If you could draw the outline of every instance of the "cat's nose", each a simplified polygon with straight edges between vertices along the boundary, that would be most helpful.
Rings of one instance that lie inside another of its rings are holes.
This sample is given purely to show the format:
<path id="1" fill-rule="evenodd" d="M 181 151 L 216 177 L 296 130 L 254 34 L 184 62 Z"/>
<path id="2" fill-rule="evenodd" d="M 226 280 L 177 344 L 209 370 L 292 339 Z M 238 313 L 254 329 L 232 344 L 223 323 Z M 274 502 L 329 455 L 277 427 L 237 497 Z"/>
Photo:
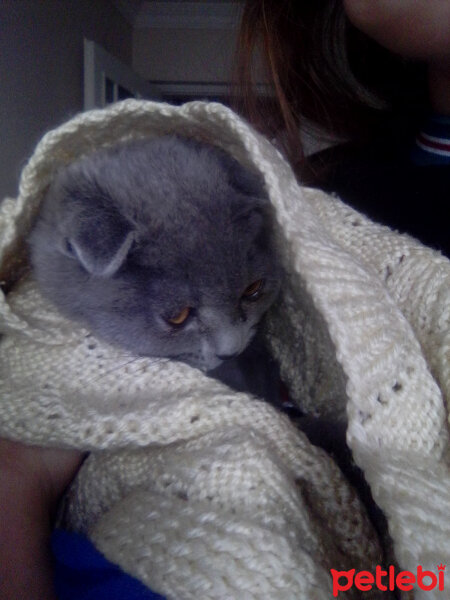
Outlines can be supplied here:
<path id="1" fill-rule="evenodd" d="M 233 352 L 235 353 L 227 354 L 218 354 L 216 355 L 219 359 L 224 361 L 227 360 L 234 358 L 239 355 L 239 352 Z"/>

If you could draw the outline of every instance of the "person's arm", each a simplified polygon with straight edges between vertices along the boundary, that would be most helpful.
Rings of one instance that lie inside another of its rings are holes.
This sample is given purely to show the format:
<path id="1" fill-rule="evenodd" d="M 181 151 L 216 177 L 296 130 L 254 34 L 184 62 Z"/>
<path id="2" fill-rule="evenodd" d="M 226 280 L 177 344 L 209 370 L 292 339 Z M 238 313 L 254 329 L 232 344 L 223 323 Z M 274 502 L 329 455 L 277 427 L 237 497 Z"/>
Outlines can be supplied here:
<path id="1" fill-rule="evenodd" d="M 76 473 L 82 460 L 82 454 L 76 451 L 48 449 L 27 446 L 6 440 L 0 440 L 0 597 L 5 600 L 56 600 L 53 584 L 52 564 L 49 541 L 55 511 L 59 498 Z"/>

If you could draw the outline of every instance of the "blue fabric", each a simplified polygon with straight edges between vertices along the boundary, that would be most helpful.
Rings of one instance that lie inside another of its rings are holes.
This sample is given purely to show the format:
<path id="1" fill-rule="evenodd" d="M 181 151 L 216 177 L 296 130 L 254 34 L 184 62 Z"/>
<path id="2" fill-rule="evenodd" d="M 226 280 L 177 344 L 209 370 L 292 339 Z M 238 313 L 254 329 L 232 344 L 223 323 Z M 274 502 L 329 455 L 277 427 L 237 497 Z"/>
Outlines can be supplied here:
<path id="1" fill-rule="evenodd" d="M 164 600 L 163 597 L 151 591 L 138 580 L 123 572 L 118 566 L 111 563 L 102 555 L 98 551 L 89 540 L 77 534 L 61 530 L 54 530 L 51 541 L 55 564 L 55 584 L 58 600 Z"/>

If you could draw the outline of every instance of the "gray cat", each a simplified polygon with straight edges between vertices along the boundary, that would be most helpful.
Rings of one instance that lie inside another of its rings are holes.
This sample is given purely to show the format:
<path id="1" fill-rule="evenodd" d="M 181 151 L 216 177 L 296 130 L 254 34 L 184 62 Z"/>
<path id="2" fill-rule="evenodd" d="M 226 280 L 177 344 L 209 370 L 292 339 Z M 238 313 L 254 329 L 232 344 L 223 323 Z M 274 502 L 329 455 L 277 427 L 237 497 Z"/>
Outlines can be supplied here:
<path id="1" fill-rule="evenodd" d="M 261 318 L 275 299 L 279 288 L 280 274 L 273 247 L 270 223 L 270 205 L 260 177 L 247 169 L 216 147 L 176 136 L 137 141 L 98 151 L 62 169 L 55 178 L 44 200 L 41 212 L 30 239 L 32 267 L 43 294 L 50 299 L 63 314 L 86 325 L 96 335 L 137 355 L 173 358 L 213 373 L 233 384 L 226 368 L 221 376 L 221 363 L 242 354 L 254 337 Z"/>

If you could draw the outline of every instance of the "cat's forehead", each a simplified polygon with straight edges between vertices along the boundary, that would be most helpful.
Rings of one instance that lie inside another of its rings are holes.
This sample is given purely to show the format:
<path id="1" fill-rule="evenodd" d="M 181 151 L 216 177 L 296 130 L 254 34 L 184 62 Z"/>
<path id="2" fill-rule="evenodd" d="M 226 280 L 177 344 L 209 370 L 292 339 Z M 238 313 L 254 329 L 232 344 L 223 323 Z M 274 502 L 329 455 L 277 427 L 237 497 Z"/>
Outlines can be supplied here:
<path id="1" fill-rule="evenodd" d="M 166 136 L 149 140 L 142 140 L 118 146 L 97 152 L 72 167 L 72 184 L 76 186 L 84 179 L 83 184 L 98 190 L 103 194 L 110 197 L 112 201 L 121 211 L 131 217 L 146 219 L 152 214 L 156 218 L 176 218 L 178 214 L 188 214 L 198 210 L 210 210 L 217 203 L 228 202 L 234 192 L 245 187 L 244 195 L 263 196 L 262 184 L 259 178 L 247 170 L 217 147 L 175 136 Z"/>
<path id="2" fill-rule="evenodd" d="M 260 273 L 254 273 L 243 266 L 233 273 L 226 269 L 221 269 L 216 262 L 215 268 L 205 269 L 200 262 L 192 262 L 189 270 L 172 270 L 168 269 L 166 273 L 150 279 L 149 285 L 147 289 L 149 301 L 155 310 L 170 311 L 184 305 L 189 305 L 197 308 L 204 307 L 214 307 L 235 306 L 241 297 L 243 292 L 252 282 L 260 277 Z"/>
<path id="3" fill-rule="evenodd" d="M 258 262 L 258 252 L 251 237 L 244 234 L 240 236 L 226 227 L 226 222 L 223 227 L 210 228 L 200 221 L 194 221 L 181 228 L 175 228 L 173 232 L 169 230 L 159 231 L 157 236 L 153 238 L 151 228 L 142 232 L 138 240 L 135 255 L 140 265 L 161 271 L 162 270 L 175 274 L 177 278 L 194 280 L 198 278 L 203 281 L 209 279 L 224 281 L 232 279 L 238 279 L 242 273 L 247 271 L 249 266 Z"/>
<path id="4" fill-rule="evenodd" d="M 224 220 L 212 224 L 201 219 L 185 219 L 183 226 L 171 228 L 159 228 L 153 239 L 151 229 L 142 233 L 141 242 L 137 249 L 139 265 L 157 271 L 163 286 L 168 288 L 188 285 L 191 290 L 195 289 L 208 296 L 209 290 L 214 289 L 215 296 L 223 292 L 224 296 L 238 292 L 249 284 L 251 278 L 258 279 L 270 262 L 271 252 L 261 244 L 256 242 L 252 234 L 244 229 L 236 230 L 231 222 Z"/>

